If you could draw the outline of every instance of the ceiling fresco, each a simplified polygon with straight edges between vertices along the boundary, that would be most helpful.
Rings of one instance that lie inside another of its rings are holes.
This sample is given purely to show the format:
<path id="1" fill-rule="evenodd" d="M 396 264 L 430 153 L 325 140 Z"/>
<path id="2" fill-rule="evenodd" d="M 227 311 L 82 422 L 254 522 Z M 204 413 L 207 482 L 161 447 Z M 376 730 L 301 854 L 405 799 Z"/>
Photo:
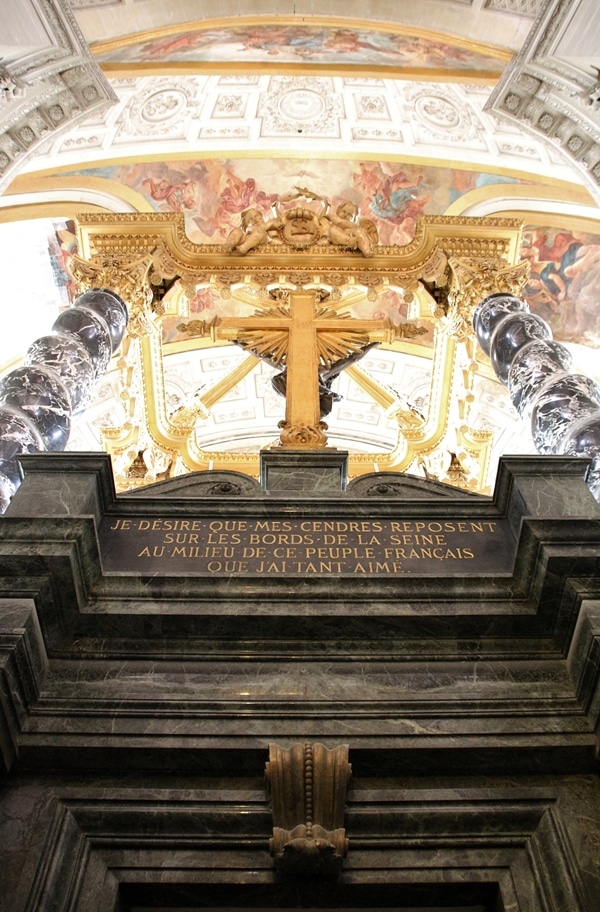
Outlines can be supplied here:
<path id="1" fill-rule="evenodd" d="M 215 27 L 196 27 L 189 25 L 184 30 L 173 28 L 159 36 L 124 40 L 92 45 L 93 55 L 99 64 L 197 63 L 218 62 L 229 64 L 290 63 L 337 65 L 363 68 L 400 67 L 409 71 L 424 70 L 460 71 L 463 76 L 471 71 L 475 74 L 497 74 L 512 56 L 504 49 L 479 48 L 472 42 L 449 41 L 442 36 L 407 30 L 397 30 L 390 27 L 386 30 L 334 25 L 286 24 L 284 20 L 279 24 L 252 22 Z"/>
<path id="2" fill-rule="evenodd" d="M 278 199 L 301 185 L 330 200 L 333 206 L 348 199 L 356 203 L 362 217 L 376 219 L 380 243 L 388 245 L 404 245 L 413 240 L 417 216 L 442 214 L 461 197 L 474 191 L 489 188 L 490 195 L 504 192 L 504 185 L 535 183 L 530 180 L 478 170 L 438 168 L 422 163 L 417 165 L 393 161 L 310 158 L 235 158 L 229 159 L 168 160 L 106 166 L 66 172 L 65 177 L 91 178 L 107 181 L 111 194 L 126 196 L 122 188 L 134 191 L 146 202 L 148 209 L 160 212 L 181 212 L 185 215 L 186 234 L 195 244 L 223 242 L 244 210 L 254 206 L 265 215 Z"/>
<path id="3" fill-rule="evenodd" d="M 532 311 L 542 317 L 550 326 L 557 340 L 585 345 L 594 348 L 600 348 L 600 315 L 597 308 L 600 297 L 600 233 L 591 234 L 569 229 L 563 224 L 559 226 L 525 227 L 521 256 L 531 263 L 531 273 L 525 289 L 525 297 Z"/>

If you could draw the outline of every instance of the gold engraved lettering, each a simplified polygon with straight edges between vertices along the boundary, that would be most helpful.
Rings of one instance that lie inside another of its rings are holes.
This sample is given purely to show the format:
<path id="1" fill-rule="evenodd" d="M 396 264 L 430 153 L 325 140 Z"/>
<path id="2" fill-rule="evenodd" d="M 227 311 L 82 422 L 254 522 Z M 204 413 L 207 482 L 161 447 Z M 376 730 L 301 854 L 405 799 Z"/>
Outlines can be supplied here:
<path id="1" fill-rule="evenodd" d="M 158 558 L 163 557 L 165 550 L 164 546 L 155 546 L 151 549 L 150 547 L 145 547 L 142 551 L 138 553 L 137 557 L 153 557 Z"/>
<path id="2" fill-rule="evenodd" d="M 402 559 L 406 559 L 405 550 L 402 548 L 384 548 L 384 557 L 387 559 L 394 558 L 397 560 Z"/>
<path id="3" fill-rule="evenodd" d="M 284 532 L 291 531 L 292 526 L 290 521 L 256 521 L 254 527 L 256 531 L 279 532 Z"/>
<path id="4" fill-rule="evenodd" d="M 477 549 L 472 546 L 477 537 L 496 533 L 500 524 L 495 521 L 484 521 L 431 519 L 398 521 L 276 519 L 245 520 L 217 519 L 113 518 L 106 527 L 119 540 L 128 540 L 137 532 L 147 533 L 147 540 L 142 534 L 137 555 L 141 562 L 161 561 L 166 573 L 176 572 L 176 564 L 169 569 L 168 561 L 189 561 L 193 573 L 282 575 L 287 573 L 311 575 L 351 574 L 378 575 L 411 573 L 410 567 L 419 563 L 428 574 L 436 572 L 430 564 L 445 561 L 474 561 Z M 470 541 L 471 547 L 463 547 L 463 541 Z"/>
<path id="5" fill-rule="evenodd" d="M 200 547 L 196 545 L 194 546 L 176 546 L 171 549 L 170 555 L 171 557 L 198 558 L 204 556 Z"/>
<path id="6" fill-rule="evenodd" d="M 277 547 L 273 549 L 273 556 L 278 559 L 286 558 L 287 559 L 292 559 L 296 557 L 296 547 Z"/>
<path id="7" fill-rule="evenodd" d="M 241 537 L 239 533 L 226 533 L 221 532 L 217 533 L 212 532 L 207 535 L 207 544 L 241 544 Z"/>
<path id="8" fill-rule="evenodd" d="M 266 558 L 266 550 L 264 547 L 254 548 L 248 547 L 244 547 L 242 555 L 243 558 Z"/>
<path id="9" fill-rule="evenodd" d="M 247 527 L 247 521 L 229 521 L 211 521 L 209 524 L 209 529 L 213 532 L 235 532 L 246 531 Z"/>
<path id="10" fill-rule="evenodd" d="M 212 561 L 207 564 L 207 568 L 210 573 L 238 573 L 247 572 L 248 568 L 247 562 L 231 560 L 232 561 Z"/>
<path id="11" fill-rule="evenodd" d="M 170 520 L 156 519 L 154 520 L 138 520 L 136 527 L 137 531 L 199 531 L 202 526 L 201 521 L 175 520 Z"/>
<path id="12" fill-rule="evenodd" d="M 186 551 L 188 550 L 184 547 L 174 547 L 171 551 L 171 557 L 176 557 L 180 556 L 185 557 L 187 556 Z"/>
<path id="13" fill-rule="evenodd" d="M 285 560 L 280 562 L 282 563 L 268 562 L 264 561 L 259 564 L 257 569 L 258 573 L 262 574 L 285 573 L 287 565 Z"/>
<path id="14" fill-rule="evenodd" d="M 111 531 L 124 530 L 129 530 L 131 527 L 131 520 L 127 519 L 117 519 L 113 525 L 109 527 Z"/>
<path id="15" fill-rule="evenodd" d="M 198 533 L 170 533 L 165 534 L 163 541 L 166 544 L 174 544 L 172 543 L 181 544 L 187 543 L 194 544 L 198 544 Z"/>
<path id="16" fill-rule="evenodd" d="M 392 521 L 390 524 L 390 531 L 394 533 L 404 533 L 412 531 L 413 529 L 412 523 L 410 521 L 398 522 Z"/>

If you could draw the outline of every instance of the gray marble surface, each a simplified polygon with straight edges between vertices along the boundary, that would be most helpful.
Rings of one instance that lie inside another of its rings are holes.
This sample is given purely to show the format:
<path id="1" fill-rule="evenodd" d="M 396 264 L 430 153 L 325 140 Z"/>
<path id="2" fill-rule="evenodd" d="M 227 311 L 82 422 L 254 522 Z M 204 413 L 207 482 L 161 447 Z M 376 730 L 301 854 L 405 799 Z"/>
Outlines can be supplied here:
<path id="1" fill-rule="evenodd" d="M 106 322 L 101 316 L 85 306 L 80 307 L 76 305 L 60 313 L 52 327 L 53 332 L 70 333 L 79 339 L 91 357 L 96 379 L 104 373 L 111 357 L 112 349 L 110 331 Z"/>
<path id="2" fill-rule="evenodd" d="M 527 342 L 515 355 L 511 363 L 508 378 L 509 395 L 513 404 L 522 418 L 526 420 L 530 418 L 534 397 L 544 382 L 557 372 L 567 372 L 571 370 L 573 361 L 572 356 L 567 347 L 557 342 L 543 339 Z"/>
<path id="3" fill-rule="evenodd" d="M 594 776 L 414 777 L 380 779 L 361 772 L 351 781 L 344 820 L 350 847 L 339 882 L 287 881 L 274 875 L 268 844 L 273 821 L 261 777 L 143 775 L 134 779 L 122 774 L 22 776 L 19 785 L 0 796 L 0 890 L 7 912 L 63 912 L 66 908 L 108 910 L 118 902 L 164 908 L 220 908 L 225 897 L 236 909 L 256 907 L 358 908 L 370 898 L 369 908 L 399 908 L 398 897 L 422 909 L 425 900 L 436 907 L 480 904 L 483 909 L 503 908 L 512 912 L 595 912 L 599 898 L 599 784 Z"/>
<path id="4" fill-rule="evenodd" d="M 19 408 L 6 404 L 0 406 L 0 471 L 15 489 L 19 486 L 21 475 L 18 459 L 20 455 L 44 450 L 44 445 L 41 434 L 29 416 Z"/>
<path id="5" fill-rule="evenodd" d="M 8 912 L 114 912 L 115 908 L 283 907 L 397 908 L 399 895 L 416 906 L 448 904 L 526 912 L 596 912 L 600 901 L 600 800 L 598 769 L 600 694 L 600 509 L 585 483 L 586 461 L 571 457 L 516 457 L 502 461 L 493 498 L 481 498 L 396 478 L 366 477 L 356 486 L 327 495 L 313 489 L 309 465 L 304 497 L 273 495 L 231 473 L 200 473 L 128 496 L 116 496 L 108 456 L 43 453 L 21 458 L 24 480 L 0 524 L 0 749 L 5 772 L 0 780 L 0 894 Z M 300 575 L 227 573 L 199 574 L 108 570 L 103 555 L 102 524 L 133 526 L 141 518 L 167 534 L 201 534 L 241 536 L 241 524 L 251 524 L 251 534 L 295 535 L 296 523 L 356 535 L 397 522 L 410 537 L 434 524 L 497 523 L 512 554 L 508 567 L 490 564 L 454 572 L 367 574 L 361 579 L 324 571 Z M 353 775 L 343 824 L 351 845 L 339 883 L 287 883 L 276 876 L 268 847 L 273 823 L 263 777 L 270 742 L 286 747 L 306 741 L 349 745 Z"/>
<path id="6" fill-rule="evenodd" d="M 570 427 L 579 419 L 598 411 L 600 407 L 600 387 L 594 380 L 581 374 L 574 374 L 560 371 L 550 376 L 537 391 L 531 403 L 531 421 L 532 435 L 537 451 L 543 454 L 560 453 L 562 441 Z"/>
<path id="7" fill-rule="evenodd" d="M 334 496 L 346 489 L 348 476 L 348 453 L 334 448 L 312 451 L 275 448 L 261 451 L 261 485 L 263 490 L 271 496 L 287 498 L 291 496 L 306 498 Z"/>
<path id="8" fill-rule="evenodd" d="M 5 375 L 0 381 L 0 405 L 12 406 L 20 409 L 27 415 L 41 435 L 45 451 L 64 450 L 69 437 L 72 411 L 70 399 L 67 389 L 53 370 L 39 365 L 19 367 Z"/>
<path id="9" fill-rule="evenodd" d="M 76 306 L 87 308 L 100 316 L 105 322 L 109 331 L 112 353 L 116 352 L 122 340 L 128 320 L 128 314 L 126 306 L 122 299 L 114 292 L 104 289 L 92 289 L 80 295 L 77 299 Z"/>
<path id="10" fill-rule="evenodd" d="M 489 356 L 492 337 L 497 326 L 504 317 L 511 313 L 519 312 L 524 314 L 529 313 L 529 307 L 526 302 L 511 294 L 495 293 L 484 299 L 476 309 L 473 316 L 473 325 L 480 345 L 485 354 Z"/>
<path id="11" fill-rule="evenodd" d="M 490 360 L 498 378 L 504 385 L 508 385 L 509 375 L 513 361 L 520 350 L 530 342 L 536 340 L 552 340 L 552 332 L 548 324 L 540 317 L 534 314 L 526 313 L 518 313 L 514 314 L 507 314 L 497 325 L 493 333 L 490 346 Z"/>

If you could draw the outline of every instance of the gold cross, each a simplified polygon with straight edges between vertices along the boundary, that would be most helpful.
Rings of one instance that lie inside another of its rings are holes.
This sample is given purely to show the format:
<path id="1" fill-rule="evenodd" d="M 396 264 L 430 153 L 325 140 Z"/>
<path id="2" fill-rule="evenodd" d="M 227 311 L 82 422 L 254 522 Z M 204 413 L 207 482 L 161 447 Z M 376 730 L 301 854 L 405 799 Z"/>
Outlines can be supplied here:
<path id="1" fill-rule="evenodd" d="M 318 302 L 316 291 L 290 291 L 288 301 L 280 301 L 251 317 L 216 318 L 211 324 L 197 321 L 179 325 L 178 329 L 192 336 L 210 335 L 214 339 L 226 339 L 234 342 L 277 367 L 286 367 L 286 399 L 285 420 L 281 422 L 280 446 L 292 449 L 315 449 L 327 446 L 326 425 L 321 419 L 319 384 L 319 370 L 334 368 L 337 363 L 360 353 L 369 342 L 391 342 L 396 336 L 395 328 L 389 321 L 361 320 L 351 318 L 348 314 L 339 314 Z"/>

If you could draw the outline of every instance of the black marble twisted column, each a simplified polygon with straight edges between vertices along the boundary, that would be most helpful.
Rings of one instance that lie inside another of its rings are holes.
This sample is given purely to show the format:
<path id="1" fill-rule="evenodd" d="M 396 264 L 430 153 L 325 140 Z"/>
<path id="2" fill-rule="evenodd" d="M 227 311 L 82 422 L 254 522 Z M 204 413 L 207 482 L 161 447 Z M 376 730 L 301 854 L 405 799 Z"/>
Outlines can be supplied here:
<path id="1" fill-rule="evenodd" d="M 499 293 L 487 297 L 476 309 L 473 319 L 474 329 L 481 348 L 489 356 L 497 376 L 507 388 L 512 402 L 521 417 L 530 423 L 532 438 L 538 452 L 547 455 L 572 455 L 586 457 L 592 461 L 587 483 L 596 499 L 600 501 L 600 386 L 592 379 L 580 373 L 573 372 L 572 356 L 565 346 L 553 340 L 551 329 L 543 319 L 530 313 L 527 303 L 512 295 Z"/>
<path id="2" fill-rule="evenodd" d="M 72 307 L 62 312 L 53 324 L 51 333 L 34 341 L 25 354 L 24 365 L 6 374 L 0 381 L 0 513 L 4 512 L 21 481 L 18 456 L 23 453 L 64 450 L 69 438 L 73 413 L 80 411 L 88 404 L 95 384 L 105 371 L 112 355 L 120 345 L 128 320 L 127 306 L 116 293 L 106 289 L 95 289 L 80 295 Z"/>

